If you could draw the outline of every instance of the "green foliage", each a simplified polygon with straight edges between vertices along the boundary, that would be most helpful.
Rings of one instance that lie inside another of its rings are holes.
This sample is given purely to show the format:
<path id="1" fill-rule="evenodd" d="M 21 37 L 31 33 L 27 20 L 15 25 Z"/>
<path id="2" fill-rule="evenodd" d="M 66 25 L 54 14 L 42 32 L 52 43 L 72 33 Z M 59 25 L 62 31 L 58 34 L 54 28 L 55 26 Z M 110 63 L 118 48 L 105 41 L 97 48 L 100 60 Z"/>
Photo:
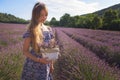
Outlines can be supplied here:
<path id="1" fill-rule="evenodd" d="M 117 20 L 112 20 L 112 21 L 109 27 L 110 27 L 110 30 L 116 30 L 120 31 L 120 19 L 115 19 Z"/>
<path id="2" fill-rule="evenodd" d="M 7 46 L 9 44 L 5 41 L 0 40 L 0 45 L 5 46 Z"/>
<path id="3" fill-rule="evenodd" d="M 101 28 L 102 24 L 102 19 L 98 16 L 97 15 L 95 16 L 94 17 L 92 21 L 92 27 L 90 28 L 94 29 L 98 29 Z"/>
<path id="4" fill-rule="evenodd" d="M 107 11 L 106 11 L 103 16 L 103 28 L 109 30 L 119 30 L 119 12 L 117 10 L 113 10 L 111 9 Z M 116 27 L 117 27 L 117 28 L 116 29 Z"/>
<path id="5" fill-rule="evenodd" d="M 50 25 L 54 26 L 58 26 L 59 24 L 59 22 L 55 19 L 57 18 L 53 17 L 50 22 Z"/>
<path id="6" fill-rule="evenodd" d="M 118 19 L 118 14 L 116 10 L 111 10 L 111 9 L 107 11 L 106 11 L 103 16 L 103 20 L 105 25 L 107 25 L 111 24 L 112 20 Z"/>
<path id="7" fill-rule="evenodd" d="M 70 14 L 67 14 L 67 13 L 63 15 L 60 19 L 60 26 L 68 26 L 70 18 Z"/>
<path id="8" fill-rule="evenodd" d="M 96 29 L 100 29 L 115 30 L 120 30 L 120 21 L 119 14 L 120 14 L 117 10 L 113 10 L 109 9 L 111 10 L 106 11 L 103 16 L 103 17 L 100 16 L 96 14 L 89 14 L 80 16 L 76 15 L 78 16 L 71 16 L 68 14 L 67 13 L 63 15 L 60 19 L 60 21 L 58 21 L 53 17 L 50 22 L 50 25 L 57 26 L 72 27 L 77 28 L 81 28 Z"/>
<path id="9" fill-rule="evenodd" d="M 49 21 L 45 21 L 44 25 L 45 24 L 46 25 L 50 25 L 50 22 Z"/>
<path id="10" fill-rule="evenodd" d="M 0 71 L 0 80 L 19 80 L 21 76 L 22 69 L 24 60 L 25 60 L 24 56 L 23 56 L 21 51 L 19 50 L 17 54 L 16 52 L 18 51 L 15 51 L 15 48 L 13 52 L 7 51 L 10 53 L 3 53 L 1 52 L 0 54 L 3 56 L 0 56 L 0 64 L 1 62 Z"/>
<path id="11" fill-rule="evenodd" d="M 7 23 L 27 23 L 29 22 L 25 20 L 14 16 L 14 15 L 9 14 L 5 13 L 0 13 L 0 22 Z"/>
<path id="12" fill-rule="evenodd" d="M 60 18 L 60 21 L 58 21 L 53 17 L 50 22 L 50 25 L 55 26 L 61 26 L 68 27 L 81 28 L 96 29 L 112 30 L 120 30 L 120 4 L 116 5 L 115 5 L 111 7 L 98 11 L 94 13 L 82 15 L 70 16 L 70 14 L 66 13 Z"/>

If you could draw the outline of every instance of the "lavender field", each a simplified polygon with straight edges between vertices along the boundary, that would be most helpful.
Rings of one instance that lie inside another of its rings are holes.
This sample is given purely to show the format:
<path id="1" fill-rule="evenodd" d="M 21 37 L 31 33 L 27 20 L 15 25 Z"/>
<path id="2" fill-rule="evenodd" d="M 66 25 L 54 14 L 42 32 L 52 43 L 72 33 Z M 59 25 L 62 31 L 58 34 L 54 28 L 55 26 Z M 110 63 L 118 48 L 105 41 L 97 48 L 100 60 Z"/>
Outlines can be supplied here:
<path id="1" fill-rule="evenodd" d="M 25 59 L 24 55 L 22 53 L 22 42 L 23 44 L 22 34 L 24 33 L 25 29 L 25 25 L 13 24 L 6 24 L 0 23 L 0 80 L 20 80 L 20 77 L 22 69 L 23 63 Z"/>
<path id="2" fill-rule="evenodd" d="M 56 27 L 58 28 L 52 28 L 55 30 L 56 38 L 58 41 L 58 42 L 60 49 L 61 56 L 59 58 L 55 63 L 55 69 L 53 74 L 54 80 L 120 80 L 120 36 L 120 32 L 111 31 L 91 30 L 90 29 L 64 28 Z M 18 24 L 6 24 L 0 23 L 0 70 L 0 80 L 20 80 L 20 77 L 25 58 L 25 57 L 22 52 L 22 47 L 23 41 L 22 36 L 26 29 L 26 25 Z"/>

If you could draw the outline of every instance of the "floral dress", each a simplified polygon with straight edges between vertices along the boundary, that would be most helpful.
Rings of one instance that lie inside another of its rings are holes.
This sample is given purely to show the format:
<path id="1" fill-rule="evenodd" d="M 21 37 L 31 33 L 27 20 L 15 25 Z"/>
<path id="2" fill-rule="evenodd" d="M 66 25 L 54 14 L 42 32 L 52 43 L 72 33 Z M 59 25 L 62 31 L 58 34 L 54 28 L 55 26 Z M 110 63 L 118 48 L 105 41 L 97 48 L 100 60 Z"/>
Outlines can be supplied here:
<path id="1" fill-rule="evenodd" d="M 50 72 L 50 64 L 44 64 L 37 62 L 34 61 L 28 58 L 26 58 L 23 68 L 22 75 L 21 76 L 21 80 L 53 80 L 52 76 Z M 52 36 L 49 31 L 43 31 L 44 39 L 45 42 L 48 42 L 52 37 Z M 31 52 L 30 53 L 35 56 L 41 58 L 42 56 L 41 55 L 37 55 L 33 49 L 29 51 Z M 30 36 L 30 32 L 27 31 L 23 36 L 23 38 L 31 37 Z"/>

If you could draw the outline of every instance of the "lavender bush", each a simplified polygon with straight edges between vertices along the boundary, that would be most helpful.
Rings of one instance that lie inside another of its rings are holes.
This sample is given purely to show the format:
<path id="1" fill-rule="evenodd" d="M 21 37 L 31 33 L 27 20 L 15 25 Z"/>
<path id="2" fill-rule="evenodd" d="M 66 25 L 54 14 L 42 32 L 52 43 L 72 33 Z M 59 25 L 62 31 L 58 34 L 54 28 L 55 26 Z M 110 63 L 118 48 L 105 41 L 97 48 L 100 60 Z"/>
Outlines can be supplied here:
<path id="1" fill-rule="evenodd" d="M 111 44 L 105 43 L 98 41 L 97 41 L 86 36 L 87 37 L 83 36 L 84 33 L 86 34 L 88 34 L 84 32 L 88 32 L 87 31 L 87 30 L 82 33 L 82 32 L 74 32 L 76 31 L 68 28 L 66 29 L 61 29 L 62 31 L 66 33 L 66 34 L 72 38 L 73 38 L 78 42 L 95 53 L 96 55 L 103 59 L 104 59 L 112 65 L 119 65 L 120 67 L 120 61 L 119 63 L 120 59 L 120 47 L 118 46 L 112 46 Z M 87 35 L 89 36 L 90 34 L 94 34 L 92 32 Z M 81 36 L 79 33 L 83 34 Z M 104 38 L 103 36 L 102 38 Z M 103 32 L 104 34 L 104 31 Z"/>
<path id="2" fill-rule="evenodd" d="M 55 63 L 55 70 L 53 74 L 54 78 L 54 80 L 120 80 L 120 71 L 117 66 L 110 67 L 106 62 L 103 57 L 103 59 L 101 59 L 95 55 L 97 53 L 91 50 L 91 49 L 102 50 L 98 48 L 100 47 L 98 46 L 105 46 L 105 47 L 102 48 L 104 55 L 107 50 L 109 51 L 109 49 L 113 51 L 112 49 L 117 48 L 115 50 L 119 49 L 119 44 L 116 44 L 118 43 L 114 41 L 119 41 L 119 32 L 100 31 L 96 31 L 85 29 L 64 28 L 54 28 L 54 30 L 56 33 L 56 38 L 58 41 L 59 46 L 61 51 L 60 50 L 61 55 L 57 61 Z M 6 24 L 0 23 L 0 67 L 0 80 L 20 80 L 21 73 L 25 58 L 24 54 L 23 56 L 22 47 L 23 41 L 22 36 L 26 29 L 25 28 L 26 25 L 16 24 Z M 103 34 L 107 36 L 106 37 L 104 40 L 102 37 Z M 83 41 L 81 42 L 76 42 L 79 37 L 80 38 L 79 40 Z M 119 57 L 116 55 L 112 56 L 111 56 L 109 60 L 114 57 L 115 58 L 114 56 Z M 112 39 L 111 41 L 106 39 L 108 38 Z M 110 54 L 114 54 L 116 53 L 112 53 Z M 98 37 L 101 36 L 100 38 Z M 110 37 L 113 36 L 115 37 Z M 113 43 L 110 42 L 112 41 Z M 96 45 L 99 44 L 101 45 Z M 105 45 L 110 45 L 108 46 Z"/>
<path id="3" fill-rule="evenodd" d="M 59 74 L 59 76 L 57 76 L 57 80 L 61 80 L 59 79 L 66 80 L 119 80 L 119 74 L 120 74 L 118 69 L 116 68 L 112 68 L 106 63 L 102 60 L 100 60 L 97 56 L 96 58 L 95 54 L 84 47 L 69 37 L 58 28 L 57 30 L 56 28 L 57 37 L 59 41 L 59 45 L 63 46 L 61 48 L 61 56 L 56 65 L 59 70 L 58 70 L 55 72 Z"/>

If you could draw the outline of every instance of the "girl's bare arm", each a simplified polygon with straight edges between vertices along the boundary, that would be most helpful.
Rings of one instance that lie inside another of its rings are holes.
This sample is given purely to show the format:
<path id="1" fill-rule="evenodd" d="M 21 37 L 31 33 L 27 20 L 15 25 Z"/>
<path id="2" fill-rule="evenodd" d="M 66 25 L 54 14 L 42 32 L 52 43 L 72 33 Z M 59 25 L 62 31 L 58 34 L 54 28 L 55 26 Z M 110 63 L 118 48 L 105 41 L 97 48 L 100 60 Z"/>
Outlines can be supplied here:
<path id="1" fill-rule="evenodd" d="M 31 40 L 31 38 L 26 38 L 24 39 L 23 48 L 23 54 L 27 57 L 31 59 L 36 62 L 40 62 L 44 64 L 47 64 L 51 62 L 46 59 L 48 58 L 38 58 L 32 55 L 29 51 L 30 44 Z"/>

